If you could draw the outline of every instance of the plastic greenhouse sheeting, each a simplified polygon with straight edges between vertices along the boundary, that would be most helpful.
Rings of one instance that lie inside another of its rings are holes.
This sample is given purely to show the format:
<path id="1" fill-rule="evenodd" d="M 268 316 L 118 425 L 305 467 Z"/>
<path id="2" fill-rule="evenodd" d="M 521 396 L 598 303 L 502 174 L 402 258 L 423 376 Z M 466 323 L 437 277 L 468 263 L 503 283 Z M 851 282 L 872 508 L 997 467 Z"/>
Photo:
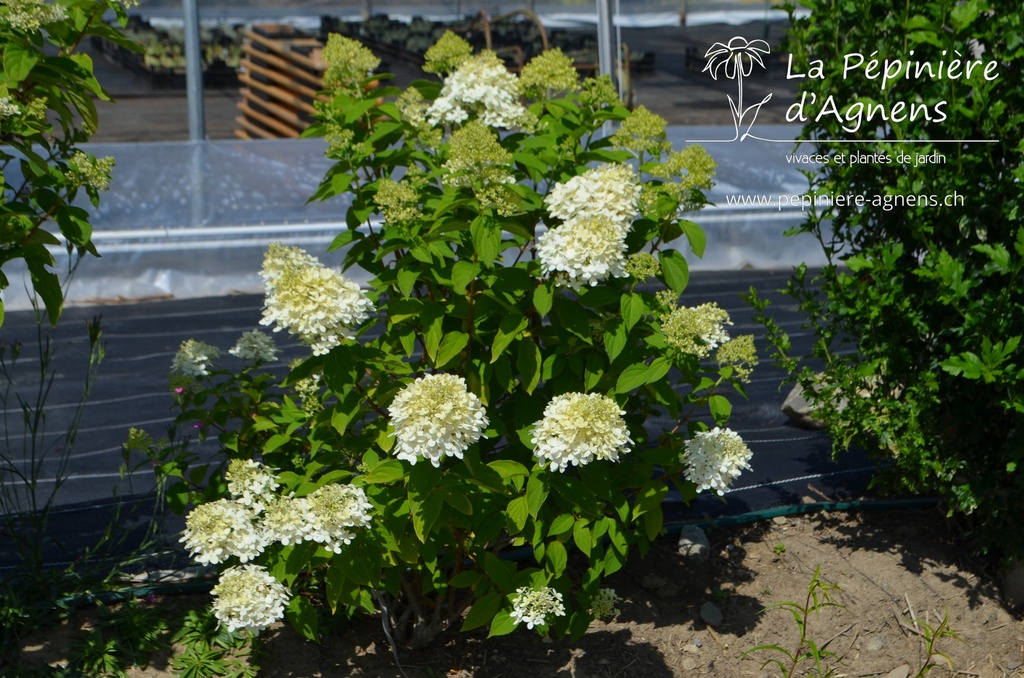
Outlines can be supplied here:
<path id="1" fill-rule="evenodd" d="M 98 156 L 113 156 L 116 160 L 113 180 L 98 209 L 82 204 L 93 213 L 94 241 L 102 259 L 87 257 L 80 265 L 68 300 L 70 304 L 161 297 L 184 298 L 260 292 L 259 268 L 266 245 L 275 241 L 302 246 L 322 255 L 335 235 L 344 229 L 345 197 L 322 203 L 306 203 L 330 166 L 321 140 L 295 140 L 96 144 L 86 148 Z M 803 219 L 799 207 L 776 208 L 777 196 L 804 193 L 807 179 L 785 159 L 796 143 L 774 143 L 748 139 L 742 142 L 703 144 L 718 164 L 716 184 L 708 196 L 713 204 L 694 217 L 707 233 L 707 248 L 703 260 L 693 256 L 685 243 L 678 243 L 693 270 L 778 269 L 805 262 L 813 266 L 823 262 L 816 242 L 809 237 L 786 238 L 783 233 Z M 714 140 L 731 138 L 732 127 L 676 127 L 669 127 L 670 141 L 679 149 L 690 139 Z M 13 282 L 3 295 L 8 310 L 26 309 L 31 304 L 24 288 L 25 271 L 12 264 L 6 271 Z M 759 135 L 774 139 L 794 139 L 801 127 L 787 125 L 759 126 Z M 729 206 L 728 200 L 756 196 L 772 200 L 772 205 Z M 67 267 L 67 255 L 55 249 L 61 268 Z M 340 254 L 323 256 L 330 264 L 340 262 Z"/>

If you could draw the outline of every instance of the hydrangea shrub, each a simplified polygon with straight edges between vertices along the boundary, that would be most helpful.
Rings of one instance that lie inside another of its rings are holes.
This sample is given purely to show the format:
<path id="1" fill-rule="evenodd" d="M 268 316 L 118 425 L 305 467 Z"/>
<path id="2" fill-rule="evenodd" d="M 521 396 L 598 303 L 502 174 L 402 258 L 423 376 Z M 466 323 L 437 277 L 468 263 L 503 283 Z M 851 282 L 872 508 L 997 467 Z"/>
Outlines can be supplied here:
<path id="1" fill-rule="evenodd" d="M 313 133 L 325 136 L 333 165 L 314 198 L 348 197 L 347 225 L 330 248 L 343 253 L 343 272 L 331 271 L 306 251 L 279 244 L 269 248 L 262 271 L 267 289 L 264 323 L 296 338 L 312 352 L 279 383 L 260 367 L 274 352 L 250 336 L 245 344 L 250 363 L 240 370 L 209 369 L 210 348 L 186 342 L 175 361 L 182 420 L 218 437 L 229 462 L 211 470 L 183 458 L 165 460 L 163 469 L 181 480 L 169 492 L 180 507 L 193 501 L 184 542 L 198 560 L 269 574 L 293 591 L 286 615 L 311 638 L 331 612 L 382 609 L 397 638 L 410 645 L 424 644 L 450 626 L 505 635 L 521 624 L 544 633 L 580 636 L 594 619 L 617 615 L 619 598 L 601 583 L 663 533 L 663 501 L 673 487 L 688 502 L 703 488 L 722 491 L 748 463 L 751 451 L 725 426 L 731 410 L 723 389 L 741 392 L 756 358 L 751 337 L 729 337 L 729 315 L 712 303 L 686 310 L 677 303 L 689 280 L 680 242 L 700 255 L 705 242 L 700 228 L 680 215 L 702 207 L 715 165 L 701 148 L 670 149 L 664 121 L 644 109 L 625 110 L 607 79 L 579 80 L 570 60 L 556 50 L 534 58 L 517 77 L 491 53 L 474 55 L 463 40 L 446 34 L 429 53 L 426 68 L 444 81 L 419 81 L 404 92 L 377 86 L 376 60 L 357 43 L 333 36 L 326 48 L 332 86 Z M 242 629 L 279 607 L 280 592 L 268 585 L 256 601 L 216 603 L 223 623 Z M 353 270 L 371 279 L 367 290 L 353 285 Z M 620 124 L 610 138 L 600 134 L 606 121 Z"/>
<path id="2" fill-rule="evenodd" d="M 45 306 L 50 323 L 55 324 L 60 316 L 64 295 L 50 246 L 65 247 L 72 255 L 96 254 L 88 212 L 74 202 L 81 192 L 96 206 L 101 192 L 108 188 L 114 158 L 98 158 L 80 148 L 96 131 L 98 120 L 94 100 L 110 98 L 94 76 L 91 58 L 77 50 L 91 36 L 101 36 L 131 51 L 141 49 L 104 20 L 104 13 L 111 11 L 123 27 L 127 21 L 126 6 L 136 3 L 131 0 L 56 0 L 50 4 L 41 0 L 6 0 L 0 6 L 0 141 L 0 183 L 3 189 L 0 204 L 0 294 L 11 283 L 2 270 L 9 261 L 24 260 L 32 287 Z M 3 321 L 4 305 L 0 296 L 0 325 Z"/>

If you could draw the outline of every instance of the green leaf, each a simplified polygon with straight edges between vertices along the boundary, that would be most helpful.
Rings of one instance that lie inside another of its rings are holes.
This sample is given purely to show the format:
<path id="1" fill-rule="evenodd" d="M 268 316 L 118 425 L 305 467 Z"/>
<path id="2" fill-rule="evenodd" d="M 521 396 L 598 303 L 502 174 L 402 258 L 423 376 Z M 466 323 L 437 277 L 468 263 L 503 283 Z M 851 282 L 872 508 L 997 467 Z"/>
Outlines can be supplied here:
<path id="1" fill-rule="evenodd" d="M 499 593 L 495 592 L 491 592 L 476 601 L 470 609 L 465 618 L 460 631 L 469 631 L 480 627 L 490 622 L 501 607 L 501 597 Z"/>
<path id="2" fill-rule="evenodd" d="M 519 476 L 525 477 L 529 476 L 529 470 L 522 464 L 513 460 L 506 460 L 501 459 L 488 463 L 487 465 L 501 475 L 502 479 L 506 479 Z"/>
<path id="3" fill-rule="evenodd" d="M 424 338 L 424 348 L 429 358 L 436 364 L 438 364 L 436 357 L 437 353 L 443 334 L 443 316 L 440 315 L 433 319 L 426 331 Z"/>
<path id="4" fill-rule="evenodd" d="M 732 410 L 732 406 L 730 402 L 725 396 L 719 395 L 712 395 L 708 397 L 708 404 L 711 412 L 717 424 L 722 425 L 728 420 L 731 415 Z"/>
<path id="5" fill-rule="evenodd" d="M 541 318 L 545 318 L 551 310 L 554 296 L 553 289 L 553 283 L 548 280 L 544 280 L 538 287 L 534 289 L 533 296 L 533 304 Z"/>
<path id="6" fill-rule="evenodd" d="M 623 322 L 619 319 L 614 319 L 605 326 L 604 338 L 605 348 L 610 360 L 613 362 L 626 346 L 628 342 L 628 332 Z"/>
<path id="7" fill-rule="evenodd" d="M 414 530 L 421 543 L 427 543 L 440 514 L 443 503 L 443 499 L 440 493 L 435 492 L 428 495 L 423 501 L 418 503 L 414 502 L 412 513 L 412 518 Z"/>
<path id="8" fill-rule="evenodd" d="M 680 220 L 678 224 L 689 241 L 691 250 L 697 257 L 702 258 L 706 247 L 706 237 L 704 231 L 699 225 L 692 221 L 686 220 Z"/>
<path id="9" fill-rule="evenodd" d="M 479 217 L 471 223 L 470 230 L 473 243 L 480 261 L 488 265 L 494 262 L 500 252 L 501 244 L 501 232 L 487 217 Z"/>
<path id="10" fill-rule="evenodd" d="M 400 290 L 405 297 L 411 296 L 412 290 L 416 283 L 419 277 L 419 268 L 405 267 L 398 270 L 397 275 L 398 285 Z"/>
<path id="11" fill-rule="evenodd" d="M 47 269 L 42 257 L 31 256 L 26 258 L 26 263 L 29 270 L 31 280 L 35 291 L 43 301 L 51 325 L 56 326 L 62 312 L 63 292 L 57 275 Z"/>
<path id="12" fill-rule="evenodd" d="M 437 350 L 436 366 L 441 367 L 460 354 L 467 345 L 469 341 L 469 335 L 462 332 L 453 332 L 445 334 Z"/>
<path id="13" fill-rule="evenodd" d="M 593 534 L 585 520 L 580 519 L 575 522 L 573 529 L 573 540 L 576 546 L 585 556 L 590 557 L 593 546 Z"/>
<path id="14" fill-rule="evenodd" d="M 475 570 L 467 570 L 461 572 L 450 579 L 448 585 L 454 588 L 473 588 L 484 577 L 481 573 Z"/>
<path id="15" fill-rule="evenodd" d="M 589 317 L 585 309 L 576 301 L 557 296 L 553 305 L 556 326 L 560 327 L 582 339 L 587 343 L 591 343 Z"/>
<path id="16" fill-rule="evenodd" d="M 286 610 L 286 617 L 293 629 L 307 639 L 315 642 L 319 641 L 318 620 L 317 609 L 308 598 L 301 596 L 294 596 L 290 600 Z"/>
<path id="17" fill-rule="evenodd" d="M 665 282 L 670 288 L 678 294 L 682 294 L 687 286 L 689 277 L 689 272 L 688 265 L 685 259 L 678 251 L 672 250 L 659 251 L 658 255 L 662 270 L 662 274 Z"/>
<path id="18" fill-rule="evenodd" d="M 568 554 L 564 545 L 558 540 L 548 543 L 545 556 L 550 566 L 550 571 L 555 578 L 561 577 L 565 570 L 568 559 Z"/>
<path id="19" fill-rule="evenodd" d="M 544 481 L 543 476 L 534 474 L 530 477 L 527 483 L 526 495 L 525 495 L 528 511 L 531 516 L 536 518 L 548 495 L 548 489 Z"/>
<path id="20" fill-rule="evenodd" d="M 7 42 L 4 47 L 3 56 L 3 63 L 5 79 L 9 88 L 13 88 L 27 77 L 39 59 L 38 53 L 34 50 L 24 49 L 22 45 L 15 42 Z"/>
<path id="21" fill-rule="evenodd" d="M 573 529 L 576 522 L 576 520 L 572 514 L 567 513 L 557 516 L 551 523 L 548 532 L 548 536 L 557 536 L 568 532 Z"/>
<path id="22" fill-rule="evenodd" d="M 517 623 L 512 620 L 510 613 L 506 610 L 500 610 L 494 617 L 488 634 L 488 638 L 506 635 L 515 630 Z"/>
<path id="23" fill-rule="evenodd" d="M 527 498 L 524 496 L 520 496 L 511 500 L 505 510 L 509 520 L 515 528 L 513 534 L 521 532 L 525 526 L 530 513 L 528 507 Z"/>
<path id="24" fill-rule="evenodd" d="M 525 338 L 518 343 L 518 351 L 516 367 L 519 372 L 522 386 L 526 392 L 532 394 L 539 383 L 541 376 L 541 367 L 542 359 L 540 349 L 535 342 Z"/>
<path id="25" fill-rule="evenodd" d="M 513 313 L 502 318 L 499 328 L 491 347 L 491 361 L 492 365 L 509 345 L 527 326 L 527 321 L 525 317 L 518 313 Z"/>
<path id="26" fill-rule="evenodd" d="M 468 261 L 460 260 L 453 265 L 452 274 L 452 280 L 453 290 L 458 294 L 465 294 L 469 285 L 480 274 L 480 264 Z"/>
<path id="27" fill-rule="evenodd" d="M 649 365 L 642 363 L 631 365 L 622 371 L 616 383 L 615 393 L 628 393 L 645 384 L 662 379 L 668 372 L 671 366 L 668 360 L 663 357 L 658 357 Z"/>
<path id="28" fill-rule="evenodd" d="M 382 461 L 371 469 L 369 473 L 361 477 L 362 483 L 367 485 L 378 484 L 387 484 L 403 478 L 405 474 L 405 470 L 401 462 L 396 459 L 388 459 Z"/>
<path id="29" fill-rule="evenodd" d="M 622 295 L 620 302 L 620 307 L 621 317 L 627 331 L 632 329 L 641 318 L 644 312 L 645 306 L 643 301 L 639 294 L 631 293 Z"/>

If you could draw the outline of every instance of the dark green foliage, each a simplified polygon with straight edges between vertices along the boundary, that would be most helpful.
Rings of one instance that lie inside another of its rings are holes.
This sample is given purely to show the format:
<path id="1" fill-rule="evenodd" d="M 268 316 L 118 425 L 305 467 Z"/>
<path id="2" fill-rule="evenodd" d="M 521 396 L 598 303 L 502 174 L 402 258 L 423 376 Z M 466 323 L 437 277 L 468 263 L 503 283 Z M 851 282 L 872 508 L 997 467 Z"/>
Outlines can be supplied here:
<path id="1" fill-rule="evenodd" d="M 804 368 L 799 380 L 819 394 L 820 413 L 835 437 L 837 450 L 861 445 L 892 465 L 879 484 L 916 492 L 941 493 L 953 511 L 977 514 L 977 544 L 1013 556 L 1024 552 L 1024 534 L 1014 520 L 1024 513 L 1024 478 L 1018 469 L 1024 456 L 1024 398 L 1020 390 L 1024 364 L 1020 343 L 1024 330 L 1024 239 L 1021 129 L 1024 124 L 1024 18 L 1019 3 L 976 0 L 896 3 L 873 0 L 810 0 L 811 18 L 796 20 L 787 46 L 795 70 L 807 74 L 820 59 L 821 76 L 801 80 L 802 95 L 820 105 L 807 107 L 802 139 L 863 139 L 863 143 L 817 143 L 818 152 L 834 156 L 818 173 L 810 173 L 811 193 L 865 196 L 864 207 L 822 207 L 797 230 L 819 238 L 830 263 L 812 280 L 804 269 L 797 272 L 790 290 L 809 314 L 818 340 L 814 357 L 825 365 L 823 378 Z M 881 87 L 881 78 L 867 79 L 864 66 L 844 72 L 846 57 L 856 52 L 869 59 L 911 61 L 912 70 Z M 856 103 L 881 104 L 888 117 L 856 125 Z M 836 163 L 838 153 L 883 154 L 893 162 Z M 964 68 L 939 75 L 939 61 L 947 66 L 953 58 L 981 62 L 967 79 Z M 900 102 L 927 107 L 914 118 L 892 114 Z M 816 115 L 830 94 L 840 113 Z M 945 163 L 919 164 L 916 157 L 937 152 Z M 774 340 L 793 370 L 784 336 Z M 915 62 L 930 62 L 935 78 L 920 72 Z M 895 162 L 900 153 L 913 157 L 910 163 Z M 947 206 L 946 196 L 962 198 Z"/>

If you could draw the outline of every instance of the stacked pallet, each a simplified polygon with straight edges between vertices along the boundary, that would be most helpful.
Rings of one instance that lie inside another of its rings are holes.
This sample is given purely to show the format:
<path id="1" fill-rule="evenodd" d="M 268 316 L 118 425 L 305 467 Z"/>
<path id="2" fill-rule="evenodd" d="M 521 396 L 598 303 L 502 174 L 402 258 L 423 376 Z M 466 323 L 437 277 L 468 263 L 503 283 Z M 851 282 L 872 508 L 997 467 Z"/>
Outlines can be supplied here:
<path id="1" fill-rule="evenodd" d="M 298 138 L 302 132 L 313 120 L 314 108 L 313 103 L 322 87 L 322 81 L 325 65 L 322 59 L 323 43 L 286 25 L 265 24 L 252 27 L 243 46 L 243 57 L 240 64 L 238 79 L 242 86 L 241 93 L 242 99 L 238 105 L 241 115 L 237 117 L 236 137 L 243 139 Z"/>

